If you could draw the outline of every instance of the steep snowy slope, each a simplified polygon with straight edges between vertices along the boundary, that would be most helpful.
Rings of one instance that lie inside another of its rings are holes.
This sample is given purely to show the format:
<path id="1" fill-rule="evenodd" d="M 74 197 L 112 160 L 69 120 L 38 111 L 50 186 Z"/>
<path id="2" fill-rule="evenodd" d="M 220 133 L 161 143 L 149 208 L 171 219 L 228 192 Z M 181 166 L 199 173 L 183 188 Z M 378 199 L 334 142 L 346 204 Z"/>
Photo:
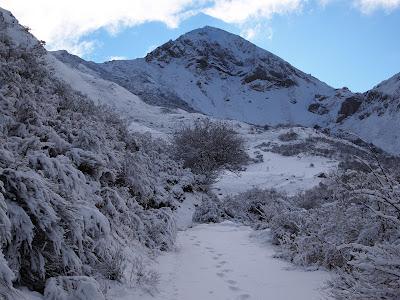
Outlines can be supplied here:
<path id="1" fill-rule="evenodd" d="M 159 47 L 143 58 L 133 60 L 113 61 L 100 64 L 85 61 L 64 51 L 59 51 L 52 53 L 57 59 L 82 74 L 89 74 L 93 82 L 102 79 L 116 83 L 148 103 L 174 109 L 179 108 L 190 112 L 195 111 L 219 118 L 237 120 L 259 125 L 268 125 L 284 124 L 327 127 L 335 132 L 343 130 L 358 135 L 362 138 L 392 153 L 400 153 L 400 139 L 397 131 L 391 129 L 399 127 L 397 119 L 399 102 L 400 87 L 399 74 L 383 82 L 373 89 L 363 94 L 355 94 L 346 88 L 335 89 L 313 77 L 300 71 L 273 54 L 256 46 L 236 35 L 211 27 L 205 27 L 188 33 Z M 181 118 L 185 114 L 182 110 L 178 110 Z"/>
<path id="2" fill-rule="evenodd" d="M 137 132 L 150 132 L 153 136 L 163 138 L 185 124 L 189 123 L 198 118 L 206 118 L 203 114 L 189 113 L 181 109 L 167 108 L 159 107 L 150 105 L 144 102 L 138 97 L 116 83 L 102 79 L 97 74 L 81 65 L 80 66 L 63 63 L 49 53 L 46 58 L 48 64 L 58 78 L 67 83 L 76 90 L 87 96 L 97 104 L 105 105 L 112 108 L 128 121 L 130 129 Z"/>
<path id="3" fill-rule="evenodd" d="M 400 73 L 384 81 L 366 93 L 353 98 L 353 102 L 349 106 L 355 113 L 338 125 L 341 128 L 353 132 L 362 138 L 371 142 L 389 152 L 399 154 L 400 152 L 400 121 L 399 117 L 400 109 Z"/>
<path id="4" fill-rule="evenodd" d="M 131 68 L 125 72 L 129 73 L 129 77 L 123 74 L 115 74 L 103 68 L 102 64 L 97 64 L 93 62 L 83 60 L 77 56 L 71 54 L 64 50 L 54 51 L 51 53 L 60 61 L 72 68 L 91 75 L 100 78 L 114 82 L 125 88 L 134 94 L 140 96 L 146 103 L 153 105 L 158 105 L 170 108 L 181 108 L 190 112 L 194 111 L 186 102 L 179 98 L 179 96 L 169 87 L 154 81 L 151 76 L 142 71 Z M 131 61 L 125 61 L 129 64 Z"/>
<path id="5" fill-rule="evenodd" d="M 116 82 L 149 103 L 172 107 L 191 108 L 209 115 L 227 119 L 234 119 L 260 125 L 284 123 L 312 125 L 325 121 L 327 112 L 333 111 L 334 116 L 339 107 L 336 101 L 329 101 L 337 91 L 313 77 L 300 71 L 273 54 L 254 45 L 240 37 L 216 28 L 205 27 L 188 33 L 159 47 L 142 59 L 122 61 L 113 61 L 97 65 L 75 59 L 64 52 L 53 53 L 59 60 L 79 68 L 88 68 L 103 78 Z"/>

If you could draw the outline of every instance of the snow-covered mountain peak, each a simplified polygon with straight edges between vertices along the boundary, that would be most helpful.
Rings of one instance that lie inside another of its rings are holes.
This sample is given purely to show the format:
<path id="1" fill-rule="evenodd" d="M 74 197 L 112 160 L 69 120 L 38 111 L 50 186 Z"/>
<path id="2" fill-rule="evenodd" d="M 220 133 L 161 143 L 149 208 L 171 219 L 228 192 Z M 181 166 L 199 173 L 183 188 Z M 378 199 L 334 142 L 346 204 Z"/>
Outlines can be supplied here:
<path id="1" fill-rule="evenodd" d="M 229 52 L 234 56 L 243 60 L 256 57 L 256 55 L 261 56 L 273 56 L 273 54 L 265 50 L 260 48 L 239 36 L 221 29 L 209 26 L 206 26 L 201 28 L 193 30 L 180 36 L 174 41 L 171 40 L 150 53 L 150 57 L 155 56 L 159 53 L 168 53 L 167 49 L 175 50 L 182 50 L 181 54 L 196 55 L 194 54 L 202 55 L 207 54 L 207 48 L 211 47 L 218 48 L 221 50 Z M 169 53 L 172 57 L 172 52 Z"/>
<path id="2" fill-rule="evenodd" d="M 227 76 L 237 76 L 241 78 L 241 83 L 249 86 L 256 91 L 264 91 L 268 89 L 279 88 L 287 88 L 298 85 L 300 78 L 310 82 L 317 81 L 310 76 L 303 73 L 275 55 L 267 51 L 236 35 L 217 28 L 208 26 L 194 30 L 181 36 L 176 41 L 170 41 L 159 47 L 146 56 L 147 63 L 156 63 L 163 68 L 167 64 L 176 63 L 185 67 L 199 74 L 206 74 L 213 73 L 220 76 L 224 79 Z"/>
<path id="3" fill-rule="evenodd" d="M 155 49 L 144 58 L 120 61 L 114 61 L 98 64 L 83 61 L 64 52 L 53 53 L 57 58 L 67 64 L 84 72 L 99 76 L 104 79 L 115 82 L 150 104 L 183 109 L 189 111 L 197 111 L 220 118 L 237 120 L 259 125 L 284 123 L 291 124 L 301 124 L 311 126 L 321 123 L 330 111 L 334 116 L 338 110 L 335 96 L 337 92 L 333 88 L 313 77 L 297 69 L 279 57 L 255 45 L 239 36 L 220 29 L 207 26 L 187 33 Z"/>
<path id="4" fill-rule="evenodd" d="M 400 74 L 395 75 L 364 94 L 354 94 L 348 88 L 336 89 L 297 69 L 279 57 L 255 45 L 239 36 L 220 29 L 208 26 L 188 32 L 175 40 L 167 42 L 150 53 L 144 58 L 120 61 L 113 61 L 101 64 L 85 61 L 66 52 L 57 52 L 53 55 L 71 67 L 85 73 L 116 83 L 137 96 L 149 104 L 200 112 L 217 118 L 237 120 L 259 125 L 298 124 L 309 126 L 327 127 L 333 130 L 342 129 L 356 134 L 365 140 L 370 141 L 390 152 L 397 153 L 400 137 L 397 132 L 387 128 L 398 128 L 398 112 L 400 108 Z"/>

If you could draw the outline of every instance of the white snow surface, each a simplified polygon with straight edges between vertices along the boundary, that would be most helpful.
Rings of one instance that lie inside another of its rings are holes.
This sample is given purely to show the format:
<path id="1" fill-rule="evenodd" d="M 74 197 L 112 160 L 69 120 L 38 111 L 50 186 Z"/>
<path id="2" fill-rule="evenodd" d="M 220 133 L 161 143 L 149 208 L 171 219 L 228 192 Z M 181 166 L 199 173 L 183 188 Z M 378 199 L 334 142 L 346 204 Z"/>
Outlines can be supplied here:
<path id="1" fill-rule="evenodd" d="M 237 172 L 225 171 L 214 186 L 214 192 L 220 197 L 230 196 L 241 193 L 253 188 L 266 189 L 275 189 L 290 195 L 309 189 L 318 184 L 322 180 L 317 176 L 322 173 L 328 173 L 337 168 L 338 162 L 324 157 L 302 154 L 295 156 L 285 156 L 267 151 L 263 150 L 260 145 L 268 143 L 283 144 L 278 138 L 279 135 L 288 131 L 287 128 L 270 130 L 258 133 L 245 135 L 247 139 L 248 154 L 252 157 L 256 154 L 263 155 L 263 161 L 258 163 L 252 163 L 246 167 L 244 171 Z M 296 132 L 299 140 L 312 136 L 317 137 L 322 135 L 313 130 L 308 128 L 297 127 L 290 130 Z"/>
<path id="2" fill-rule="evenodd" d="M 112 299 L 133 300 L 191 300 L 252 299 L 295 300 L 329 299 L 323 290 L 325 281 L 331 277 L 327 271 L 302 269 L 274 257 L 276 250 L 272 245 L 268 231 L 256 232 L 249 227 L 228 221 L 217 224 L 192 224 L 191 219 L 197 202 L 189 197 L 181 205 L 176 212 L 178 228 L 177 247 L 176 251 L 159 256 L 152 267 L 160 273 L 160 280 L 157 290 L 149 291 L 137 291 L 121 288 L 112 290 L 109 295 Z M 262 188 L 274 188 L 292 194 L 312 187 L 321 181 L 316 175 L 322 172 L 329 172 L 337 167 L 337 162 L 321 157 L 310 156 L 288 157 L 270 152 L 264 152 L 264 162 L 252 164 L 238 176 L 227 171 L 213 187 L 222 196 L 237 194 L 255 187 Z M 242 134 L 246 134 L 248 151 L 251 156 L 257 145 L 264 142 L 280 143 L 278 136 L 289 129 L 284 128 L 249 134 L 247 128 L 241 130 Z M 306 128 L 294 128 L 300 139 L 319 135 L 316 131 Z"/>
<path id="3" fill-rule="evenodd" d="M 321 157 L 303 155 L 287 157 L 271 152 L 263 153 L 264 158 L 264 162 L 250 165 L 245 171 L 237 173 L 225 171 L 218 182 L 214 186 L 214 191 L 221 197 L 229 196 L 241 193 L 253 188 L 266 189 L 275 189 L 284 191 L 290 195 L 293 195 L 301 191 L 311 188 L 320 182 L 319 174 L 333 169 L 337 166 L 337 162 Z"/>
<path id="4" fill-rule="evenodd" d="M 220 300 L 270 299 L 279 300 L 305 300 L 322 299 L 323 295 L 321 288 L 325 280 L 329 279 L 329 273 L 322 271 L 308 271 L 301 269 L 294 269 L 290 264 L 273 257 L 275 252 L 270 243 L 263 244 L 253 236 L 254 232 L 251 228 L 228 221 L 217 224 L 207 224 L 197 225 L 185 231 L 181 231 L 178 235 L 177 248 L 175 252 L 165 254 L 159 257 L 156 267 L 161 275 L 159 289 L 153 295 L 143 292 L 120 291 L 114 295 L 116 299 L 127 300 Z"/>

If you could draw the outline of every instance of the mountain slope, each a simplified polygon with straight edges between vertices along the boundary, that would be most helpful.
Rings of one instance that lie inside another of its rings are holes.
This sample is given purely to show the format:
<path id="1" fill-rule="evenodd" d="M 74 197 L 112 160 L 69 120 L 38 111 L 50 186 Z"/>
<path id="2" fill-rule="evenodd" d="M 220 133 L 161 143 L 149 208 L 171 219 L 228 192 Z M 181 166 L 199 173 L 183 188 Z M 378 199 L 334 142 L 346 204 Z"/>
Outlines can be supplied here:
<path id="1" fill-rule="evenodd" d="M 311 125 L 320 119 L 319 115 L 309 112 L 308 108 L 317 95 L 330 96 L 334 94 L 334 89 L 312 77 L 296 69 L 278 57 L 260 48 L 237 36 L 212 27 L 206 27 L 188 33 L 180 37 L 175 41 L 168 42 L 147 55 L 145 59 L 137 59 L 129 63 L 118 61 L 106 63 L 102 65 L 108 71 L 118 76 L 129 75 L 130 70 L 136 69 L 148 74 L 154 81 L 158 82 L 176 92 L 179 97 L 194 109 L 209 115 L 227 119 L 234 119 L 260 125 L 286 123 Z"/>
<path id="2" fill-rule="evenodd" d="M 399 154 L 400 152 L 400 88 L 400 73 L 381 83 L 369 91 L 365 93 L 352 98 L 356 102 L 353 102 L 353 114 L 341 122 L 336 126 L 344 130 L 352 132 L 358 135 L 362 138 L 369 141 L 391 153 Z"/>
<path id="3" fill-rule="evenodd" d="M 155 49 L 144 58 L 108 62 L 100 64 L 85 61 L 64 51 L 59 51 L 52 53 L 56 58 L 71 68 L 90 75 L 94 78 L 99 78 L 116 83 L 149 104 L 172 108 L 179 108 L 191 112 L 196 111 L 219 118 L 237 120 L 259 125 L 296 124 L 329 128 L 334 132 L 345 130 L 379 146 L 392 153 L 400 153 L 400 137 L 394 129 L 400 127 L 397 121 L 400 89 L 399 74 L 363 94 L 355 94 L 346 88 L 335 89 L 295 68 L 275 55 L 254 45 L 238 36 L 213 27 L 205 27 L 190 32 Z"/>
<path id="4" fill-rule="evenodd" d="M 52 55 L 65 64 L 72 68 L 99 78 L 113 82 L 125 88 L 132 93 L 139 96 L 144 101 L 151 105 L 158 105 L 170 108 L 180 108 L 191 112 L 195 111 L 184 101 L 169 87 L 154 81 L 153 78 L 142 70 L 131 67 L 131 61 L 126 61 L 127 66 L 117 68 L 115 72 L 110 72 L 100 64 L 86 61 L 76 56 L 71 54 L 64 50 L 54 51 L 53 50 Z M 125 73 L 129 73 L 129 77 L 126 76 Z M 125 69 L 122 73 L 121 69 Z"/>
<path id="5" fill-rule="evenodd" d="M 103 78 L 116 82 L 149 103 L 154 104 L 179 107 L 184 109 L 188 107 L 206 114 L 221 118 L 238 120 L 260 125 L 284 123 L 311 125 L 321 122 L 326 119 L 323 115 L 334 108 L 332 103 L 311 107 L 309 105 L 322 98 L 326 99 L 334 96 L 336 91 L 324 83 L 300 71 L 273 54 L 256 46 L 236 35 L 211 27 L 205 27 L 186 34 L 159 47 L 142 59 L 123 61 L 113 61 L 100 64 L 82 63 Z M 68 64 L 68 58 L 58 52 L 55 56 Z"/>

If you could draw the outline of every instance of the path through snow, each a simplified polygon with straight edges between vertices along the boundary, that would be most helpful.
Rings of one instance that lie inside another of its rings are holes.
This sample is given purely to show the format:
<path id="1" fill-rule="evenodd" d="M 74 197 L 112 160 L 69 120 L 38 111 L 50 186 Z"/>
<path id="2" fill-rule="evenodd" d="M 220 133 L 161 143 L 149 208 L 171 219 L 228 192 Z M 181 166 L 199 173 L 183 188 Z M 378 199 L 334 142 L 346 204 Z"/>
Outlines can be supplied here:
<path id="1" fill-rule="evenodd" d="M 289 264 L 273 257 L 274 250 L 270 244 L 262 244 L 251 237 L 252 230 L 248 227 L 227 221 L 219 224 L 207 224 L 197 225 L 185 231 L 180 231 L 178 237 L 178 251 L 160 256 L 157 268 L 161 275 L 161 279 L 159 287 L 160 293 L 153 296 L 143 294 L 124 298 L 132 300 L 223 300 L 227 299 L 284 300 L 306 300 L 321 299 L 322 295 L 320 289 L 328 276 L 327 272 L 317 271 L 306 271 L 295 269 Z"/>
<path id="2" fill-rule="evenodd" d="M 162 254 L 154 267 L 161 276 L 158 291 L 151 295 L 142 293 L 133 295 L 129 293 L 124 297 L 119 296 L 114 299 L 133 300 L 242 300 L 250 299 L 259 300 L 311 300 L 328 298 L 320 291 L 330 274 L 322 271 L 304 271 L 284 261 L 274 258 L 275 251 L 270 240 L 263 243 L 253 235 L 258 234 L 249 227 L 228 221 L 217 224 L 197 224 L 192 227 L 192 215 L 195 208 L 194 198 L 189 197 L 181 205 L 176 212 L 179 231 L 177 241 L 177 252 Z M 214 191 L 221 197 L 241 193 L 253 187 L 264 188 L 273 188 L 292 194 L 312 187 L 320 182 L 319 173 L 328 172 L 338 166 L 336 161 L 321 157 L 308 155 L 284 156 L 260 149 L 259 145 L 268 142 L 281 143 L 278 138 L 282 130 L 276 130 L 248 137 L 249 155 L 258 152 L 263 156 L 263 162 L 250 165 L 238 175 L 230 172 L 225 172 L 214 186 Z M 297 131 L 302 140 L 315 133 L 309 129 L 298 128 Z"/>

